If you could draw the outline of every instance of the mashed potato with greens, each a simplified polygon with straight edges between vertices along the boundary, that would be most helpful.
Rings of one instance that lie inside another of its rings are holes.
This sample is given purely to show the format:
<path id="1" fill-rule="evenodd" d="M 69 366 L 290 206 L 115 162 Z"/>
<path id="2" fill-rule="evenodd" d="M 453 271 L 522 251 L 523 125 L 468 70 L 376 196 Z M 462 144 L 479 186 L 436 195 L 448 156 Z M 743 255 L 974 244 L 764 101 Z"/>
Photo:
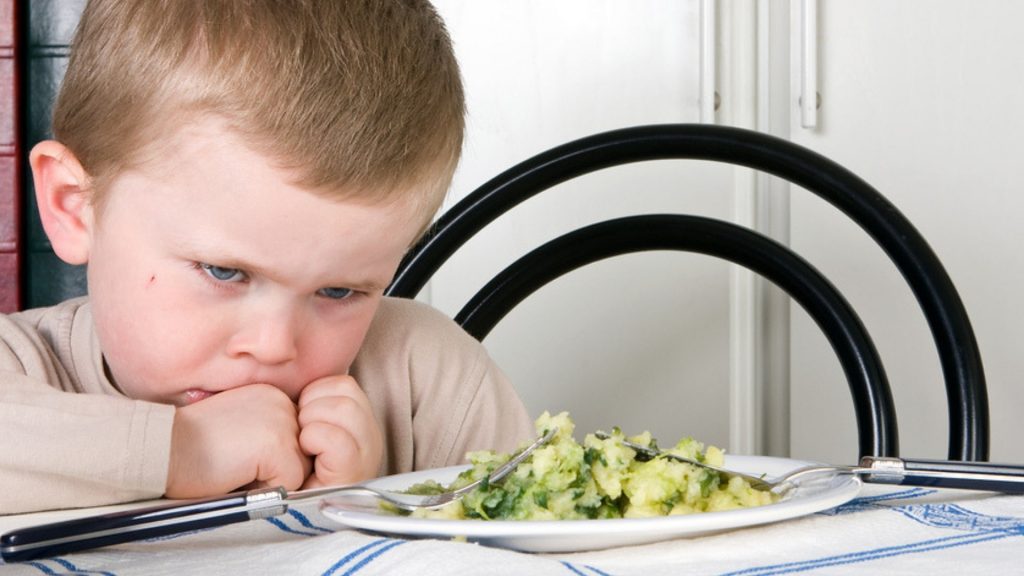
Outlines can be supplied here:
<path id="1" fill-rule="evenodd" d="M 623 445 L 620 440 L 626 439 L 643 446 L 657 447 L 649 432 L 627 438 L 617 428 L 607 440 L 588 433 L 581 445 L 573 439 L 574 425 L 566 412 L 553 416 L 546 412 L 535 421 L 538 436 L 556 425 L 559 431 L 548 444 L 539 448 L 510 475 L 496 485 L 483 484 L 461 500 L 436 510 L 418 510 L 412 516 L 432 518 L 500 520 L 531 520 L 633 518 L 725 510 L 769 504 L 776 500 L 773 494 L 753 489 L 744 479 L 734 477 L 725 482 L 719 472 L 661 457 L 646 461 L 637 460 L 635 451 Z M 430 482 L 412 487 L 409 492 L 434 493 L 462 487 L 488 475 L 512 456 L 489 451 L 469 453 L 472 467 L 464 472 L 448 487 Z M 717 466 L 723 465 L 724 456 L 721 450 L 712 446 L 707 447 L 691 438 L 685 438 L 666 451 Z"/>

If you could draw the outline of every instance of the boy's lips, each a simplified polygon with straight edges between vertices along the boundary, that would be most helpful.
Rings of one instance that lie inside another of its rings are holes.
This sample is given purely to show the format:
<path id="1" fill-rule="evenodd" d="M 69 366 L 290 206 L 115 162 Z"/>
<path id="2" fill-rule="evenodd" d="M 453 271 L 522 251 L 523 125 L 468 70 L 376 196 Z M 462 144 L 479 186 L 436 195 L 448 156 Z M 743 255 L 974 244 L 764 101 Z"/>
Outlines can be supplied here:
<path id="1" fill-rule="evenodd" d="M 192 404 L 200 401 L 213 395 L 215 393 L 204 390 L 198 389 L 191 389 L 186 391 L 185 392 L 185 398 L 187 404 Z"/>

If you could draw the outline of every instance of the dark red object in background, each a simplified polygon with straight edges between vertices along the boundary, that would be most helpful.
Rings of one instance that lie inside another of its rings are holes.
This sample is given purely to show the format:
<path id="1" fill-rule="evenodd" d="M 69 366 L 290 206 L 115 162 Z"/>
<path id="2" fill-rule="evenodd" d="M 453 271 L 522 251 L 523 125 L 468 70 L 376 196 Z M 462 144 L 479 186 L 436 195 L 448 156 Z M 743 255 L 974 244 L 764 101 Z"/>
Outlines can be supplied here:
<path id="1" fill-rule="evenodd" d="M 19 77 L 17 61 L 17 0 L 0 0 L 0 312 L 8 313 L 18 310 L 20 306 L 19 272 L 20 268 L 20 173 L 18 131 L 18 85 Z"/>

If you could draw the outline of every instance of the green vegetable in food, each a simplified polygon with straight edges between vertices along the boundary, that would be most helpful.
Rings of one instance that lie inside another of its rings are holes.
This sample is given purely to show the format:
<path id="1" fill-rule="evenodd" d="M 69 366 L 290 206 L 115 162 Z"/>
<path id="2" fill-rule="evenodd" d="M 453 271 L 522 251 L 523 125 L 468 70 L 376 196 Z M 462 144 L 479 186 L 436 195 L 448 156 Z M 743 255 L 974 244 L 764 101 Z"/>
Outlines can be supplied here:
<path id="1" fill-rule="evenodd" d="M 718 473 L 701 467 L 660 457 L 647 461 L 637 461 L 635 451 L 621 444 L 623 438 L 644 446 L 657 447 L 649 432 L 626 438 L 618 428 L 605 440 L 588 433 L 581 445 L 573 439 L 574 424 L 566 412 L 553 416 L 546 412 L 535 423 L 539 435 L 556 425 L 559 431 L 548 444 L 539 448 L 510 475 L 495 485 L 483 484 L 459 501 L 437 510 L 418 510 L 412 516 L 432 518 L 499 520 L 533 520 L 631 518 L 707 512 L 764 505 L 775 501 L 774 494 L 754 489 L 742 478 L 734 477 L 727 481 Z M 432 482 L 413 486 L 409 492 L 432 493 L 462 487 L 488 475 L 512 456 L 489 451 L 469 453 L 471 466 L 448 487 Z M 685 438 L 666 451 L 721 467 L 725 456 L 720 449 L 700 443 L 691 438 Z"/>

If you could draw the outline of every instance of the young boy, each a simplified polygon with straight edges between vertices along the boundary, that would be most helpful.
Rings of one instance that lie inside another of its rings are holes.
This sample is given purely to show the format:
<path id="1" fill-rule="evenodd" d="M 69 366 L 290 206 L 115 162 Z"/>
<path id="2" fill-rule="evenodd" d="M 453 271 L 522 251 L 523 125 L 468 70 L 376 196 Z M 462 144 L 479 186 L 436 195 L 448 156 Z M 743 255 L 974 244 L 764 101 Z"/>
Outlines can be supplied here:
<path id="1" fill-rule="evenodd" d="M 426 0 L 90 0 L 79 26 L 54 119 L 55 140 L 37 144 L 30 157 L 42 223 L 57 255 L 71 264 L 87 264 L 89 298 L 0 318 L 0 513 L 95 505 L 158 497 L 189 498 L 220 494 L 242 487 L 281 485 L 291 489 L 355 482 L 379 475 L 460 463 L 468 449 L 510 450 L 532 435 L 530 421 L 511 387 L 478 344 L 449 320 L 419 303 L 381 297 L 404 253 L 421 234 L 440 205 L 461 150 L 464 103 L 459 75 L 443 25 Z"/>

